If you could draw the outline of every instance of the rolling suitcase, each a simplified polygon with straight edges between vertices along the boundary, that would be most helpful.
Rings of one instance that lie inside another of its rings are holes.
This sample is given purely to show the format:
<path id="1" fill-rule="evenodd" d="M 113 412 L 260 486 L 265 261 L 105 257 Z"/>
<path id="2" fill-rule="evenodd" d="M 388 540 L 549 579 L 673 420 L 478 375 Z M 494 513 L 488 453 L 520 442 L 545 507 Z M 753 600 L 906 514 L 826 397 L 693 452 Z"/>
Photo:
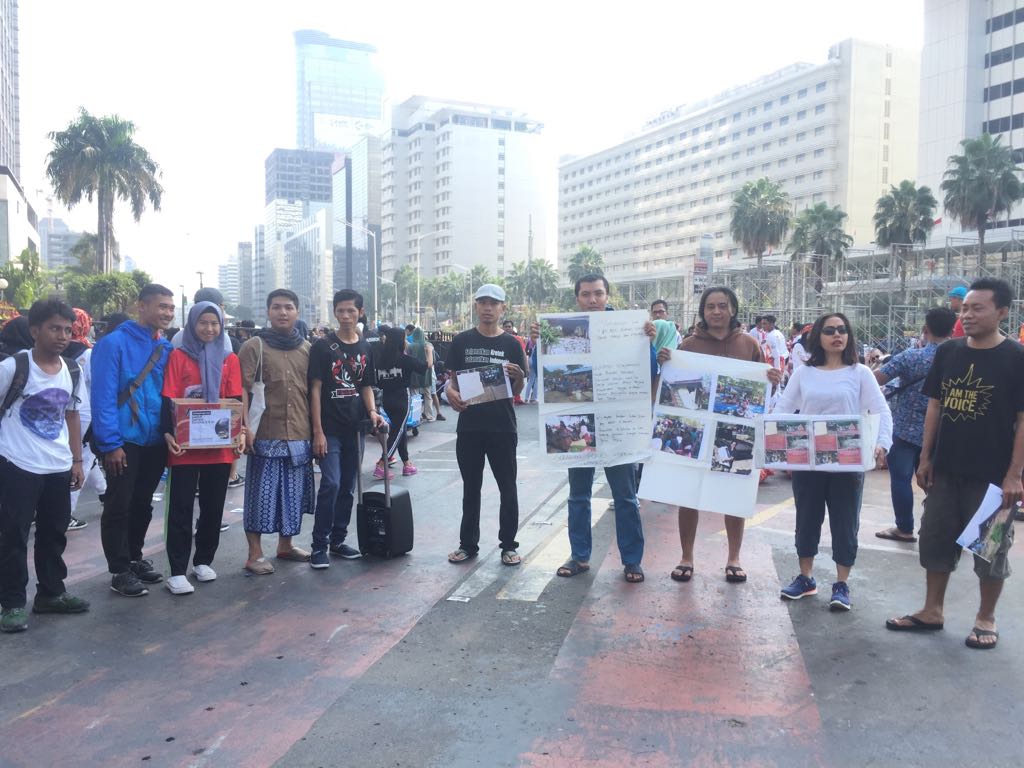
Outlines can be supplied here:
<path id="1" fill-rule="evenodd" d="M 357 474 L 357 533 L 361 554 L 389 558 L 407 553 L 413 549 L 414 529 L 411 498 L 407 489 L 397 488 L 392 492 L 389 476 L 390 472 L 385 471 L 384 492 L 371 490 L 364 493 L 362 487 L 362 440 L 360 440 L 360 470 Z M 370 434 L 381 442 L 386 465 L 386 430 Z"/>

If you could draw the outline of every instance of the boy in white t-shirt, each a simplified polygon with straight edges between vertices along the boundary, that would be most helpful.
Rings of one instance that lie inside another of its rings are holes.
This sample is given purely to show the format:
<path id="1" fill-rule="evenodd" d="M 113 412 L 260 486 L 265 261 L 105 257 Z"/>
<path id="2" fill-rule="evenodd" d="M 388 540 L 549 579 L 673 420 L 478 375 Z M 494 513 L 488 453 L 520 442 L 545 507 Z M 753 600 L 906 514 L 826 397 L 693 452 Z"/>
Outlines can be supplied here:
<path id="1" fill-rule="evenodd" d="M 70 509 L 70 491 L 81 487 L 83 481 L 82 444 L 78 404 L 87 395 L 61 355 L 70 342 L 75 318 L 72 308 L 57 299 L 35 301 L 29 312 L 29 325 L 35 347 L 18 355 L 28 355 L 28 376 L 20 393 L 0 420 L 0 609 L 0 632 L 16 632 L 28 629 L 26 588 L 28 583 L 27 546 L 32 519 L 36 519 L 34 559 L 38 584 L 33 606 L 33 613 L 79 613 L 89 610 L 88 602 L 65 592 L 66 565 L 63 560 Z M 0 362 L 0 402 L 4 402 L 15 378 L 17 355 Z"/>

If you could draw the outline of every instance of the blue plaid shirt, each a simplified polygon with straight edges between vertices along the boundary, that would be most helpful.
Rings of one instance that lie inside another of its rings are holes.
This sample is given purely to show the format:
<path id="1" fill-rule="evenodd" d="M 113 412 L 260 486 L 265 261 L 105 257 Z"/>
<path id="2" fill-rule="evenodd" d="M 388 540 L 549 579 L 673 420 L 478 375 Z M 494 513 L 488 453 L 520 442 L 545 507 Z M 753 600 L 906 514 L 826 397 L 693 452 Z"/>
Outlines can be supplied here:
<path id="1" fill-rule="evenodd" d="M 897 402 L 893 412 L 893 436 L 918 446 L 922 446 L 925 417 L 929 398 L 920 391 L 934 360 L 939 345 L 931 343 L 922 348 L 907 350 L 896 355 L 880 369 L 881 373 L 889 378 L 891 383 L 901 388 L 908 384 L 912 385 L 897 396 Z"/>

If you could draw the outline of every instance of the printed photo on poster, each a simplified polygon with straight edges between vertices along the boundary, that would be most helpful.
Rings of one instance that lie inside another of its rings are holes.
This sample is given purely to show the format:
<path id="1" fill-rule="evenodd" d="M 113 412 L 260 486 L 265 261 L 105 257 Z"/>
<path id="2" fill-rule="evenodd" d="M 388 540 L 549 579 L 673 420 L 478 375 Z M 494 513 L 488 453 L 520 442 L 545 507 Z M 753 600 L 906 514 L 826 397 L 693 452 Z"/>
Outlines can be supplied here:
<path id="1" fill-rule="evenodd" d="M 711 470 L 739 474 L 750 474 L 754 467 L 755 429 L 754 424 L 746 424 L 718 421 L 715 425 L 715 436 Z"/>
<path id="2" fill-rule="evenodd" d="M 1012 510 L 1008 507 L 996 511 L 993 515 L 980 524 L 977 538 L 967 544 L 964 548 L 987 562 L 991 563 L 998 553 L 1010 531 L 1013 525 Z"/>
<path id="3" fill-rule="evenodd" d="M 814 440 L 814 462 L 816 466 L 837 465 L 860 467 L 863 462 L 862 445 L 859 420 L 852 419 L 819 421 L 813 422 Z"/>
<path id="4" fill-rule="evenodd" d="M 652 450 L 672 456 L 695 460 L 700 458 L 705 432 L 705 423 L 698 419 L 656 411 L 654 417 L 652 439 Z"/>
<path id="5" fill-rule="evenodd" d="M 811 465 L 811 449 L 808 422 L 800 420 L 766 420 L 764 426 L 764 465 L 769 468 L 786 468 L 809 469 Z"/>
<path id="6" fill-rule="evenodd" d="M 587 315 L 554 317 L 541 320 L 540 329 L 542 354 L 551 356 L 581 354 L 589 354 L 591 350 L 590 321 Z"/>
<path id="7" fill-rule="evenodd" d="M 768 383 L 762 381 L 739 378 L 718 374 L 715 390 L 713 413 L 727 415 L 739 418 L 753 418 L 764 414 Z"/>
<path id="8" fill-rule="evenodd" d="M 579 364 L 569 364 L 567 365 L 544 365 L 543 370 L 543 394 L 544 402 L 557 404 L 585 402 L 594 402 L 594 374 L 592 366 Z"/>
<path id="9" fill-rule="evenodd" d="M 503 399 L 508 399 L 512 397 L 511 383 L 502 365 L 498 364 L 493 364 L 456 372 L 458 387 L 464 403 L 470 406 Z"/>
<path id="10" fill-rule="evenodd" d="M 551 454 L 594 453 L 597 449 L 596 418 L 594 414 L 589 414 L 557 415 L 545 417 L 546 447 L 546 453 Z"/>
<path id="11" fill-rule="evenodd" d="M 712 374 L 678 368 L 667 365 L 662 370 L 658 403 L 661 405 L 697 411 L 707 411 L 710 403 L 712 387 Z"/>

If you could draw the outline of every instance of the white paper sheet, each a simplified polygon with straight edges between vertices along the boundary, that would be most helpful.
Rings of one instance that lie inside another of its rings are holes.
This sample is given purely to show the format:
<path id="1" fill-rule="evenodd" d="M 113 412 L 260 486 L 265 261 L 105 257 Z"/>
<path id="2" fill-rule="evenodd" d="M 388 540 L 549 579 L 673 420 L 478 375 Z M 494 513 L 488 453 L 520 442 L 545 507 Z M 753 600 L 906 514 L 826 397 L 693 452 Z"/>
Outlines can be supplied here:
<path id="1" fill-rule="evenodd" d="M 538 321 L 557 331 L 557 338 L 544 340 L 544 330 L 538 344 L 538 380 L 540 395 L 539 431 L 545 466 L 552 469 L 571 467 L 603 467 L 643 461 L 650 455 L 650 341 L 642 330 L 648 314 L 641 311 L 542 314 Z"/>
<path id="2" fill-rule="evenodd" d="M 457 372 L 456 375 L 459 392 L 464 403 L 471 406 L 480 403 L 513 398 L 511 382 L 502 365 L 495 365 L 482 366 Z"/>
<path id="3" fill-rule="evenodd" d="M 1006 525 L 1012 525 L 1011 510 L 1002 508 L 1002 489 L 990 483 L 979 507 L 957 539 L 957 543 L 963 548 L 990 562 L 997 549 Z"/>
<path id="4" fill-rule="evenodd" d="M 228 447 L 232 445 L 231 430 L 231 409 L 219 409 L 200 410 L 196 409 L 189 411 L 189 446 L 194 447 Z"/>

